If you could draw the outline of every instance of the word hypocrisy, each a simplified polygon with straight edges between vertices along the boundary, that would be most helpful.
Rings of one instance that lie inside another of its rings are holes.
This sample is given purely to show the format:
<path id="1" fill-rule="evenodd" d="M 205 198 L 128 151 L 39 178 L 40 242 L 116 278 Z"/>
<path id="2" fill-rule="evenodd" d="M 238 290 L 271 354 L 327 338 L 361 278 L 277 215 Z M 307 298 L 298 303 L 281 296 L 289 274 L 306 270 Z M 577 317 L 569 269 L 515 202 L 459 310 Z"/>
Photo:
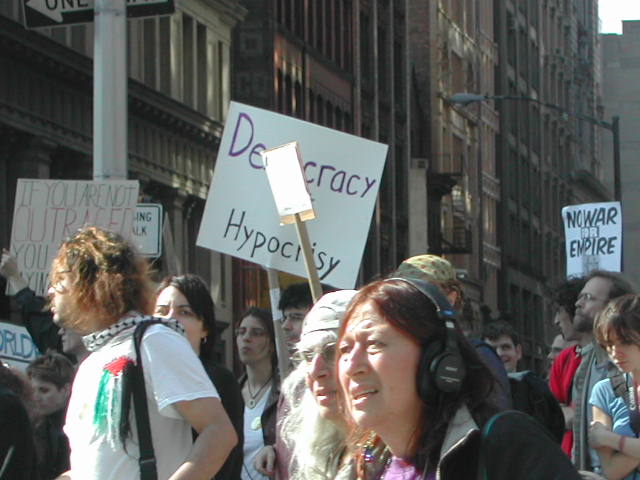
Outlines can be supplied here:
<path id="1" fill-rule="evenodd" d="M 226 227 L 224 233 L 223 238 L 229 238 L 237 243 L 237 251 L 245 250 L 250 258 L 254 258 L 257 252 L 264 250 L 271 254 L 277 255 L 285 259 L 291 259 L 296 262 L 300 261 L 302 257 L 302 247 L 296 242 L 273 236 L 266 235 L 262 232 L 245 224 L 246 211 L 236 213 L 236 209 L 231 209 Z M 320 279 L 323 280 L 340 264 L 340 260 L 335 258 L 324 251 L 316 251 L 317 242 L 314 242 L 312 249 L 315 263 Z"/>

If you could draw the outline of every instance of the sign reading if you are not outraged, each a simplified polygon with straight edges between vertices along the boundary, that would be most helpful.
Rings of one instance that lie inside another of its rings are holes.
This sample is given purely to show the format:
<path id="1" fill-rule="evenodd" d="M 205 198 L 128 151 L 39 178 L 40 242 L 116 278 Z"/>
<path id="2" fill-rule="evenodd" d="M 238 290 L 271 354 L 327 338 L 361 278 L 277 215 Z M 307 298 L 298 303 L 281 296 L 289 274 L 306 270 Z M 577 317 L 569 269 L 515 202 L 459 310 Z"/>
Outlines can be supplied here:
<path id="1" fill-rule="evenodd" d="M 138 181 L 105 181 L 18 179 L 12 227 L 10 252 L 15 256 L 23 278 L 37 295 L 43 295 L 48 283 L 48 275 L 51 264 L 62 241 L 73 234 L 80 228 L 86 225 L 93 225 L 122 234 L 126 239 L 130 239 L 137 201 L 139 186 Z"/>
<path id="2" fill-rule="evenodd" d="M 567 206 L 562 209 L 562 213 L 565 229 L 566 252 L 567 262 L 567 277 L 576 276 L 583 276 L 593 270 L 599 269 L 617 272 L 621 272 L 622 236 L 622 215 L 620 202 L 604 202 Z"/>
<path id="3" fill-rule="evenodd" d="M 305 177 L 310 191 L 316 218 L 307 222 L 314 260 L 321 282 L 340 288 L 351 288 L 355 285 L 384 166 L 388 147 L 382 144 L 272 112 L 232 102 L 220 146 L 215 169 L 197 241 L 198 245 L 285 272 L 306 277 L 302 251 L 293 225 L 280 226 L 280 219 L 260 154 L 264 150 L 295 141 L 299 144 Z"/>

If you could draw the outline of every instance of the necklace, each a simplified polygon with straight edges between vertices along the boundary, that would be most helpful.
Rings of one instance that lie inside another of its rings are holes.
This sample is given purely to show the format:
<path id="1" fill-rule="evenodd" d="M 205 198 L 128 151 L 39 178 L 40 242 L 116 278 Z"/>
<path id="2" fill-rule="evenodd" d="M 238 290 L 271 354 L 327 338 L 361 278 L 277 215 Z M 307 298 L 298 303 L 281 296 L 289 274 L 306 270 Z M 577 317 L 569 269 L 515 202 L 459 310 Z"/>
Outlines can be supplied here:
<path id="1" fill-rule="evenodd" d="M 255 408 L 258 399 L 261 394 L 265 388 L 270 382 L 273 376 L 270 376 L 267 380 L 259 389 L 255 394 L 252 393 L 249 381 L 246 382 L 247 388 L 248 393 L 250 398 L 247 402 L 247 406 L 251 409 Z"/>

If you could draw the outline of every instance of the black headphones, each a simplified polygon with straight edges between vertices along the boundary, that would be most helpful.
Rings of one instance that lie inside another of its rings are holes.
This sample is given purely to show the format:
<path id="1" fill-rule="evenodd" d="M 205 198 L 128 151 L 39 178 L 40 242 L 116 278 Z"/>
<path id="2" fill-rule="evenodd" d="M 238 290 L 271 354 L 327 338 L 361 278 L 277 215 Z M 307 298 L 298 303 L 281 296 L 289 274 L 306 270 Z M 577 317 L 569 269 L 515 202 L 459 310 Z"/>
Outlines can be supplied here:
<path id="1" fill-rule="evenodd" d="M 450 303 L 442 293 L 438 287 L 424 280 L 413 278 L 404 278 L 396 277 L 388 280 L 399 280 L 409 284 L 415 288 L 431 301 L 436 309 L 438 317 L 443 321 L 445 328 L 445 338 L 427 341 L 423 346 L 417 374 L 417 392 L 426 403 L 433 403 L 437 400 L 439 392 L 452 393 L 459 392 L 466 376 L 466 367 L 458 346 L 458 333 L 456 329 L 457 315 Z"/>

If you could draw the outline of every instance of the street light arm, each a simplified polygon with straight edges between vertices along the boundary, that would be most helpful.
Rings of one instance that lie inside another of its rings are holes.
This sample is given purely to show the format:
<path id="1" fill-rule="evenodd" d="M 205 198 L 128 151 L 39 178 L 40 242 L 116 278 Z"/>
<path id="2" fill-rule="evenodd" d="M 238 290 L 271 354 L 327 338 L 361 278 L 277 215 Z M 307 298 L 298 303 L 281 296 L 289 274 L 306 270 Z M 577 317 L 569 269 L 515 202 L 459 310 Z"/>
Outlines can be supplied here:
<path id="1" fill-rule="evenodd" d="M 493 96 L 469 93 L 456 93 L 447 100 L 451 103 L 466 106 L 475 102 L 480 102 L 488 100 L 521 100 L 535 103 L 540 105 L 557 111 L 564 115 L 571 116 L 580 120 L 584 120 L 594 125 L 602 127 L 612 132 L 613 137 L 614 163 L 614 193 L 616 201 L 621 201 L 620 164 L 620 135 L 619 116 L 614 116 L 611 123 L 592 117 L 575 113 L 571 113 L 557 105 L 544 102 L 534 97 L 507 95 L 497 95 Z"/>

